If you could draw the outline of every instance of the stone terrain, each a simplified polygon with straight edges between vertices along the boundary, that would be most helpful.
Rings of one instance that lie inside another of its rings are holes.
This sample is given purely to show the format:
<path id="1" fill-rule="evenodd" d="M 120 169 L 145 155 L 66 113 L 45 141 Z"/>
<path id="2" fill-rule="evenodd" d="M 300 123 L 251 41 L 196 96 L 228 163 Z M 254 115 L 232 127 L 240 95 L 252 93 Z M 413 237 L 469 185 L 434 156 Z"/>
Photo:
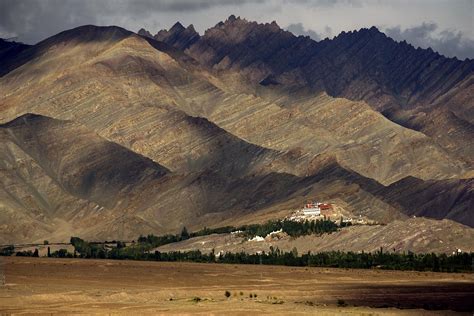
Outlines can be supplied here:
<path id="1" fill-rule="evenodd" d="M 437 223 L 447 231 L 459 223 L 474 227 L 472 169 L 474 156 L 472 114 L 472 62 L 445 58 L 429 50 L 414 49 L 405 43 L 396 43 L 374 28 L 343 34 L 334 39 L 317 42 L 281 30 L 276 23 L 259 24 L 230 16 L 201 36 L 192 28 L 178 24 L 153 36 L 144 29 L 137 34 L 118 27 L 84 26 L 57 34 L 33 46 L 16 46 L 8 41 L 0 46 L 0 194 L 1 242 L 66 241 L 72 234 L 91 239 L 134 239 L 140 234 L 177 233 L 184 225 L 190 229 L 278 217 L 281 210 L 298 208 L 309 199 L 336 201 L 355 216 L 362 215 L 378 222 L 403 226 L 406 219 L 414 215 L 447 220 Z M 417 232 L 417 225 L 407 224 L 411 233 Z M 384 231 L 395 238 L 397 229 Z M 421 218 L 420 226 L 434 222 Z M 433 244 L 428 242 L 425 248 L 429 252 Z M 375 248 L 383 242 L 376 239 Z M 370 234 L 369 228 L 359 228 Z"/>

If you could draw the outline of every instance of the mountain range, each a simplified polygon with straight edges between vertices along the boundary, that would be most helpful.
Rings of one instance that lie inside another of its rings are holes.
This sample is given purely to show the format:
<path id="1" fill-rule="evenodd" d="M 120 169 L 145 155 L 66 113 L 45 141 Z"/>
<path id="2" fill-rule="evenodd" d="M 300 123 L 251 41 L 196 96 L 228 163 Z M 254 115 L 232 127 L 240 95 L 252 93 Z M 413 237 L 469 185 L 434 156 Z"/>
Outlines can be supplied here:
<path id="1" fill-rule="evenodd" d="M 445 57 L 429 49 L 416 48 L 405 42 L 396 42 L 375 28 L 341 33 L 338 37 L 317 42 L 281 29 L 275 22 L 262 24 L 232 16 L 199 35 L 192 25 L 185 27 L 179 23 L 154 35 L 143 29 L 136 33 L 114 26 L 102 27 L 89 25 L 67 30 L 32 46 L 0 40 L 0 242 L 65 241 L 72 235 L 93 239 L 130 239 L 142 234 L 175 233 L 185 226 L 189 229 L 251 222 L 260 218 L 273 218 L 283 210 L 298 209 L 309 199 L 331 201 L 355 216 L 361 216 L 388 225 L 412 220 L 412 216 L 445 219 L 447 235 L 452 227 L 469 233 L 474 225 L 473 171 L 474 153 L 474 61 Z"/>

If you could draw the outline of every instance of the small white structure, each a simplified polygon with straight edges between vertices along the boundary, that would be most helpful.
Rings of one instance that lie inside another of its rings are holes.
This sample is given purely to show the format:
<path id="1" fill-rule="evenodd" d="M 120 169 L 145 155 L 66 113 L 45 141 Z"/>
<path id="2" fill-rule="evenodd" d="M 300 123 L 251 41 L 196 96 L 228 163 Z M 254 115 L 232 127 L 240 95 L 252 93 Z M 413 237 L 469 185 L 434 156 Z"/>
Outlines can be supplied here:
<path id="1" fill-rule="evenodd" d="M 259 242 L 264 241 L 264 238 L 260 236 L 256 236 L 253 238 L 248 240 L 250 241 L 254 241 Z"/>
<path id="2" fill-rule="evenodd" d="M 283 229 L 278 229 L 280 230 L 270 232 L 266 237 L 271 237 L 271 236 L 279 234 L 283 232 Z"/>

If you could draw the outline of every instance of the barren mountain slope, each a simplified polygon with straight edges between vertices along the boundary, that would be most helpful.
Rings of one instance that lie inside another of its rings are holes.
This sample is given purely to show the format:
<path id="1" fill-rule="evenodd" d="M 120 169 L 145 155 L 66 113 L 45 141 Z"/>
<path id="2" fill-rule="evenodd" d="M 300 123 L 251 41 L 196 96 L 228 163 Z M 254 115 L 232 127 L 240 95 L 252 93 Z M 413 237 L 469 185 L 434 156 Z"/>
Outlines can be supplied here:
<path id="1" fill-rule="evenodd" d="M 463 139 L 474 138 L 473 123 L 473 100 L 474 60 L 460 61 L 454 58 L 446 58 L 428 49 L 416 49 L 405 42 L 397 43 L 374 27 L 341 34 L 333 39 L 316 42 L 307 37 L 297 36 L 283 30 L 275 23 L 260 24 L 231 16 L 225 22 L 221 22 L 200 36 L 191 28 L 185 28 L 178 24 L 167 31 L 161 31 L 154 37 L 186 52 L 220 75 L 238 71 L 255 86 L 310 90 L 309 95 L 323 91 L 330 95 L 343 97 L 353 100 L 363 100 L 389 118 L 403 125 L 423 132 L 448 151 L 472 164 L 474 160 L 474 146 L 465 146 Z"/>
<path id="2" fill-rule="evenodd" d="M 385 188 L 376 195 L 383 196 L 384 200 L 390 204 L 394 205 L 398 204 L 404 209 L 401 211 L 408 215 L 423 216 L 427 216 L 438 219 L 448 218 L 465 224 L 474 227 L 474 179 L 459 179 L 435 181 L 425 181 L 412 177 L 407 177 Z"/>
<path id="3" fill-rule="evenodd" d="M 205 117 L 225 130 L 256 145 L 282 152 L 291 152 L 300 167 L 285 168 L 280 165 L 273 171 L 284 171 L 299 175 L 308 175 L 307 163 L 314 155 L 324 153 L 335 156 L 343 166 L 387 184 L 410 175 L 425 179 L 449 178 L 466 172 L 466 163 L 453 157 L 424 135 L 394 124 L 373 110 L 364 103 L 332 98 L 324 94 L 315 95 L 304 100 L 286 100 L 286 107 L 249 94 L 236 92 L 185 58 L 176 54 L 167 54 L 171 50 L 132 34 L 107 39 L 106 34 L 122 34 L 126 30 L 112 32 L 110 28 L 87 26 L 59 34 L 56 41 L 49 39 L 41 44 L 42 55 L 9 73 L 1 79 L 2 104 L 1 119 L 8 121 L 26 112 L 33 112 L 64 119 L 77 120 L 103 136 L 150 158 L 172 170 L 197 171 L 203 155 L 208 154 L 219 140 L 198 124 L 189 121 L 180 111 L 189 115 Z M 194 143 L 192 151 L 186 150 L 197 132 L 210 141 Z M 105 34 L 92 36 L 93 32 Z M 428 160 L 430 156 L 436 163 Z M 51 44 L 49 49 L 45 43 Z"/>
<path id="4" fill-rule="evenodd" d="M 327 39 L 316 43 L 308 37 L 294 35 L 281 29 L 275 22 L 262 24 L 231 16 L 226 20 L 207 30 L 203 36 L 196 33 L 191 26 L 185 29 L 179 22 L 168 31 L 163 30 L 153 37 L 187 52 L 203 64 L 220 70 L 233 69 L 243 71 L 253 82 L 268 85 L 289 84 L 296 85 L 300 84 L 325 91 L 331 95 L 342 96 L 350 99 L 365 100 L 380 109 L 413 107 L 419 103 L 431 104 L 455 88 L 472 79 L 474 68 L 473 60 L 460 61 L 455 58 L 446 58 L 428 49 L 416 49 L 405 42 L 398 43 L 391 39 L 374 27 L 352 32 L 343 32 L 332 40 Z M 471 103 L 462 106 L 470 107 Z M 182 41 L 191 38 L 195 40 Z"/>
<path id="5" fill-rule="evenodd" d="M 64 190 L 52 179 L 46 173 L 36 162 L 13 143 L 9 139 L 2 130 L 0 134 L 0 238 L 1 245 L 11 242 L 27 242 L 47 240 L 65 240 L 76 231 L 77 226 L 72 224 L 76 218 L 87 217 L 84 227 L 101 220 L 102 214 L 101 209 L 97 204 L 74 197 Z M 61 231 L 65 234 L 61 236 Z"/>
<path id="6" fill-rule="evenodd" d="M 339 199 L 353 212 L 384 222 L 405 218 L 406 206 L 395 198 L 386 197 L 381 183 L 389 184 L 410 175 L 425 179 L 443 179 L 459 177 L 469 171 L 467 162 L 457 158 L 424 135 L 391 122 L 364 103 L 330 97 L 324 93 L 308 95 L 269 90 L 259 96 L 249 93 L 245 83 L 228 84 L 228 77 L 213 75 L 184 53 L 164 43 L 141 37 L 120 28 L 84 26 L 57 35 L 25 50 L 8 63 L 15 69 L 0 77 L 0 120 L 2 124 L 2 146 L 8 148 L 2 156 L 2 172 L 9 175 L 10 183 L 2 183 L 6 198 L 9 215 L 17 212 L 34 223 L 37 219 L 32 215 L 54 209 L 54 214 L 40 223 L 45 234 L 67 239 L 69 231 L 85 237 L 103 239 L 132 238 L 139 234 L 175 232 L 185 225 L 191 229 L 218 225 L 224 221 L 237 221 L 243 216 L 288 207 L 297 208 L 308 199 L 317 197 Z M 446 216 L 469 224 L 473 220 L 464 200 L 449 207 L 456 212 L 435 213 L 436 218 Z M 414 212 L 428 216 L 426 204 L 441 191 L 419 186 L 426 200 L 420 202 Z M 31 175 L 17 176 L 18 161 L 23 161 L 35 172 Z M 73 227 L 51 227 L 52 218 L 74 223 Z M 400 187 L 400 196 L 413 194 L 409 185 Z M 471 184 L 467 181 L 458 183 L 458 191 Z M 17 117 L 32 112 L 43 116 Z M 32 204 L 17 204 L 30 198 Z M 44 238 L 39 231 L 35 238 Z"/>
<path id="7" fill-rule="evenodd" d="M 277 211 L 283 208 L 298 208 L 308 197 L 317 196 L 325 200 L 335 200 L 344 205 L 352 213 L 382 222 L 404 218 L 397 203 L 392 206 L 384 200 L 385 196 L 376 196 L 385 189 L 376 182 L 344 169 L 330 161 L 313 162 L 315 174 L 305 178 L 299 178 L 291 175 L 274 173 L 253 175 L 233 180 L 214 170 L 187 175 L 170 175 L 167 170 L 149 160 L 113 143 L 107 142 L 77 123 L 61 121 L 35 115 L 26 115 L 1 126 L 3 151 L 2 160 L 2 188 L 3 218 L 7 224 L 0 239 L 4 242 L 42 240 L 66 241 L 72 233 L 93 239 L 133 238 L 142 233 L 158 233 L 175 232 L 185 225 L 191 229 L 239 222 L 244 217 L 250 218 L 262 212 Z M 459 214 L 467 214 L 466 204 L 458 204 Z M 426 194 L 426 200 L 432 198 Z"/>
<path id="8" fill-rule="evenodd" d="M 337 198 L 359 208 L 359 212 L 386 221 L 401 217 L 398 211 L 363 190 L 383 189 L 376 182 L 345 171 L 337 165 L 330 167 L 320 166 L 316 175 L 306 178 L 300 178 L 287 174 L 270 173 L 238 178 L 230 178 L 218 169 L 186 175 L 171 175 L 167 170 L 148 159 L 101 138 L 75 122 L 57 120 L 41 116 L 28 114 L 1 126 L 2 145 L 4 149 L 0 161 L 2 165 L 2 206 L 6 212 L 2 215 L 7 226 L 1 237 L 5 241 L 26 241 L 47 239 L 64 242 L 71 233 L 95 239 L 133 238 L 142 233 L 156 233 L 175 232 L 185 225 L 194 230 L 206 225 L 217 225 L 224 220 L 236 220 L 246 214 L 250 216 L 256 211 L 288 202 L 301 204 L 301 198 L 316 193 Z M 348 193 L 346 185 L 348 181 L 361 188 Z M 31 226 L 35 231 L 25 229 Z M 378 211 L 380 206 L 385 212 Z"/>
<path id="9" fill-rule="evenodd" d="M 5 149 L 2 153 L 2 201 L 7 215 L 24 214 L 33 222 L 29 224 L 26 218 L 21 226 L 8 225 L 8 229 L 26 230 L 22 233 L 17 231 L 6 234 L 9 240 L 15 235 L 16 240 L 34 238 L 33 234 L 40 238 L 56 237 L 65 228 L 63 239 L 75 231 L 84 232 L 94 227 L 98 232 L 109 221 L 123 214 L 109 211 L 129 208 L 128 202 L 145 187 L 156 185 L 169 171 L 150 160 L 113 143 L 105 141 L 76 123 L 60 121 L 36 115 L 25 115 L 7 124 L 1 125 L 2 145 Z M 27 228 L 35 223 L 46 231 L 28 231 Z"/>

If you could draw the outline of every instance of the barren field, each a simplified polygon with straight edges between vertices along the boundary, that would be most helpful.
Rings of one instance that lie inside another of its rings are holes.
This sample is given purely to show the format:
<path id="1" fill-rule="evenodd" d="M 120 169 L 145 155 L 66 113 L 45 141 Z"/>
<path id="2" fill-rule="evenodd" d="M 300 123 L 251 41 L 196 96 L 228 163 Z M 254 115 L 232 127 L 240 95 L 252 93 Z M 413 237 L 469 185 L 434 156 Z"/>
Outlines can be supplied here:
<path id="1" fill-rule="evenodd" d="M 426 273 L 371 270 L 355 270 L 269 266 L 154 262 L 36 258 L 2 257 L 1 261 L 7 284 L 0 288 L 0 313 L 92 313 L 172 313 L 176 314 L 197 313 L 236 314 L 247 315 L 250 311 L 260 314 L 362 314 L 444 314 L 452 312 L 446 310 L 473 311 L 474 279 L 473 274 Z M 231 296 L 226 299 L 224 291 L 229 291 Z M 444 310 L 428 311 L 423 308 Z"/>

